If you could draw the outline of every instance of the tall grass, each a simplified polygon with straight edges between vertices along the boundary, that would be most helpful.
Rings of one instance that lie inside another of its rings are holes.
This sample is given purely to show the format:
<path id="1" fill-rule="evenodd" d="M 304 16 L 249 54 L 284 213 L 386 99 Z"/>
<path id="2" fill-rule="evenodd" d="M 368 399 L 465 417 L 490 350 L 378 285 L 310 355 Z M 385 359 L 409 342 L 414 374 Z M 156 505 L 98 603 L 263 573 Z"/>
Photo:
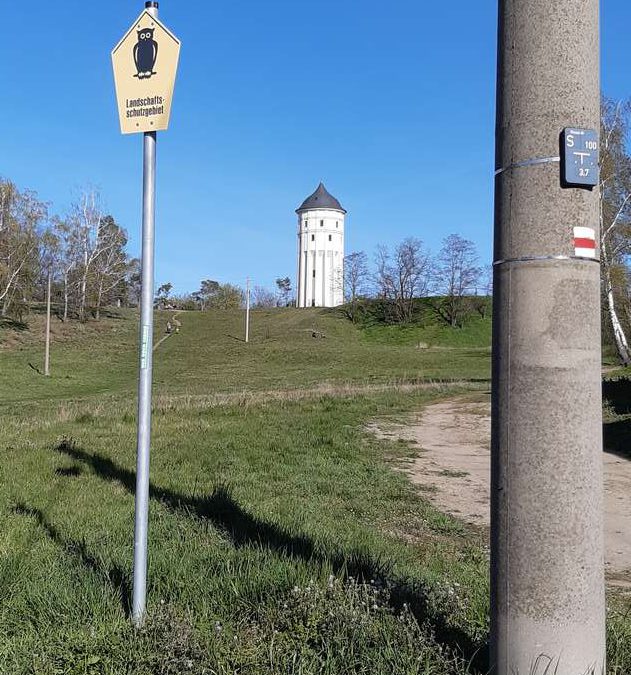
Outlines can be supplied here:
<path id="1" fill-rule="evenodd" d="M 390 462 L 410 454 L 410 447 L 373 438 L 364 431 L 371 420 L 413 411 L 442 397 L 488 386 L 489 356 L 482 333 L 446 350 L 419 348 L 416 339 L 395 344 L 388 338 L 363 332 L 332 312 L 254 312 L 250 345 L 239 339 L 243 319 L 239 313 L 183 314 L 183 329 L 156 350 L 151 483 L 148 619 L 141 631 L 132 629 L 129 620 L 135 469 L 136 322 L 129 316 L 110 321 L 109 327 L 54 345 L 52 379 L 41 378 L 32 367 L 41 353 L 38 344 L 25 339 L 19 348 L 0 351 L 0 533 L 0 673 L 5 674 L 282 674 L 480 674 L 488 671 L 488 551 L 485 533 L 435 510 Z M 612 597 L 609 619 L 610 674 L 631 673 L 626 599 Z M 314 340 L 314 329 L 327 337 Z"/>

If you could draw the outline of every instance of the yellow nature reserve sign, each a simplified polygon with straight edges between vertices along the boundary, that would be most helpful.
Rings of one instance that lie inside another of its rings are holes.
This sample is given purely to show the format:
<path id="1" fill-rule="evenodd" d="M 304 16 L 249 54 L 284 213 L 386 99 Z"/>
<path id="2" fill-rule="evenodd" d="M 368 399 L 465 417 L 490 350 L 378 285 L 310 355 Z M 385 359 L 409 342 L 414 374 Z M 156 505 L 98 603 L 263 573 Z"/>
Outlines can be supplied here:
<path id="1" fill-rule="evenodd" d="M 180 50 L 180 41 L 161 23 L 145 10 L 134 23 L 112 52 L 112 59 L 121 130 L 122 134 L 164 130 L 168 128 L 171 106 Z"/>

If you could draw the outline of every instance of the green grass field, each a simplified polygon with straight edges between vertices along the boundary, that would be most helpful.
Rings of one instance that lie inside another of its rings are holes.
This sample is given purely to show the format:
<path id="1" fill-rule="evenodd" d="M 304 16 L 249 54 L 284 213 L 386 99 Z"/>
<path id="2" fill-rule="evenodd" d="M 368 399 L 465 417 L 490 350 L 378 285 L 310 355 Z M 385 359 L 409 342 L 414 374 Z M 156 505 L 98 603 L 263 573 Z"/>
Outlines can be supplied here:
<path id="1" fill-rule="evenodd" d="M 488 559 L 485 533 L 436 511 L 396 468 L 397 462 L 418 451 L 403 443 L 377 441 L 364 430 L 370 419 L 401 416 L 441 397 L 489 389 L 489 321 L 478 321 L 456 334 L 435 328 L 359 330 L 336 312 L 318 310 L 253 312 L 252 342 L 243 343 L 243 313 L 181 313 L 183 327 L 156 350 L 152 449 L 148 621 L 139 632 L 129 626 L 135 471 L 135 399 L 137 331 L 134 313 L 126 312 L 76 330 L 56 326 L 51 378 L 41 377 L 41 321 L 36 318 L 18 335 L 5 328 L 0 353 L 0 408 L 3 450 L 0 466 L 0 673 L 145 674 L 457 674 L 487 671 Z M 624 603 L 615 597 L 610 606 L 610 673 L 629 673 L 631 630 L 624 616 Z M 156 339 L 162 338 L 169 313 L 157 315 Z"/>

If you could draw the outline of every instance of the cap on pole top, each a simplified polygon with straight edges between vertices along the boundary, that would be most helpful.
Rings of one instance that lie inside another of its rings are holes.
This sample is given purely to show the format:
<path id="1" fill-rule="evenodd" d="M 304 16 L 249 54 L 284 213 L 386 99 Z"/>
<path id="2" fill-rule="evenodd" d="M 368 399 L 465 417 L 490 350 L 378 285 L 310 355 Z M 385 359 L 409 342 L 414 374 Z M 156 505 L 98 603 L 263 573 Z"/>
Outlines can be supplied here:
<path id="1" fill-rule="evenodd" d="M 149 0 L 145 2 L 145 8 L 158 8 L 159 6 L 159 2 Z"/>

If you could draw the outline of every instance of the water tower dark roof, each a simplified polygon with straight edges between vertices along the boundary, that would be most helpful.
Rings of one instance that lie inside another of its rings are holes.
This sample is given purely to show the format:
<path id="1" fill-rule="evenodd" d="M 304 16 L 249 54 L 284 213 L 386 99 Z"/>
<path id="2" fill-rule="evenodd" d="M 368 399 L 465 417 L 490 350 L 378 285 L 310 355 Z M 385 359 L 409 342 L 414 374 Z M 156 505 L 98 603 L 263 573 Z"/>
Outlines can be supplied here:
<path id="1" fill-rule="evenodd" d="M 333 209 L 346 213 L 346 210 L 341 206 L 340 202 L 327 191 L 323 183 L 321 182 L 315 192 L 304 200 L 301 206 L 295 211 L 298 213 L 308 210 L 317 209 Z"/>

